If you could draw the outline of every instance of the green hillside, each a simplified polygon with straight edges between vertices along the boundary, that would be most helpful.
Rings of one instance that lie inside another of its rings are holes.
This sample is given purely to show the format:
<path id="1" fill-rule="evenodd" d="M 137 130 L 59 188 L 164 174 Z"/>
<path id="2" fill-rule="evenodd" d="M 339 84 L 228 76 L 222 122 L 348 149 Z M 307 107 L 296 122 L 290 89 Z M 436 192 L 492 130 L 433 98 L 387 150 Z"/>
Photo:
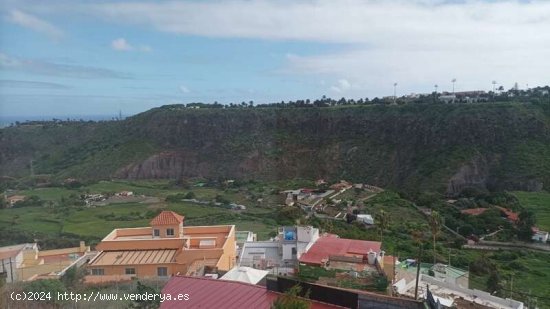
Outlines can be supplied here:
<path id="1" fill-rule="evenodd" d="M 290 108 L 265 107 L 247 108 L 207 108 L 193 109 L 178 105 L 159 107 L 122 121 L 100 122 L 56 122 L 25 124 L 0 130 L 0 171 L 3 176 L 28 177 L 32 159 L 34 174 L 47 174 L 58 180 L 73 177 L 82 180 L 121 179 L 178 179 L 192 177 L 211 179 L 258 179 L 267 181 L 297 178 L 313 179 L 320 178 L 370 183 L 407 192 L 436 191 L 453 195 L 470 186 L 493 190 L 498 189 L 535 191 L 545 188 L 550 181 L 550 109 L 547 104 L 515 103 L 491 104 L 426 104 L 395 106 L 371 105 L 354 106 Z"/>

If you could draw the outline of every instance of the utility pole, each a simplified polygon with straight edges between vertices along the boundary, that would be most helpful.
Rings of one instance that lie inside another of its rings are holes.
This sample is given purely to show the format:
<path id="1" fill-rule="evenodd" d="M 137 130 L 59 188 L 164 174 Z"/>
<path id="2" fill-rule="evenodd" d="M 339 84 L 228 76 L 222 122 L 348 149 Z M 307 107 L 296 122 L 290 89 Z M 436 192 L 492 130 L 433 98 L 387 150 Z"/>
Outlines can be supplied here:
<path id="1" fill-rule="evenodd" d="M 420 270 L 420 261 L 422 254 L 423 245 L 421 244 L 420 243 L 419 255 L 417 259 L 417 270 L 415 288 L 415 300 L 419 299 L 418 298 L 418 289 Z"/>
<path id="2" fill-rule="evenodd" d="M 396 86 L 399 84 L 396 82 L 395 81 L 393 85 L 394 89 L 393 102 L 394 106 L 396 103 Z"/>
<path id="3" fill-rule="evenodd" d="M 34 175 L 33 161 L 31 158 L 30 163 L 30 176 L 33 177 Z"/>

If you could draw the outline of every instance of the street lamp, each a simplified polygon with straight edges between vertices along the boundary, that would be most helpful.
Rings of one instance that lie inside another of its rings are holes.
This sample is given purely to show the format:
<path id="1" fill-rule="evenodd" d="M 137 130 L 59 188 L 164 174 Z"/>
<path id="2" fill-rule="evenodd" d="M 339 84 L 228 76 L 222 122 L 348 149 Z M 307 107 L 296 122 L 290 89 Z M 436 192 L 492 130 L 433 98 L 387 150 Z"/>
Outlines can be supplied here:
<path id="1" fill-rule="evenodd" d="M 453 78 L 451 82 L 452 82 L 453 86 L 453 95 L 455 92 L 455 86 L 456 78 Z"/>

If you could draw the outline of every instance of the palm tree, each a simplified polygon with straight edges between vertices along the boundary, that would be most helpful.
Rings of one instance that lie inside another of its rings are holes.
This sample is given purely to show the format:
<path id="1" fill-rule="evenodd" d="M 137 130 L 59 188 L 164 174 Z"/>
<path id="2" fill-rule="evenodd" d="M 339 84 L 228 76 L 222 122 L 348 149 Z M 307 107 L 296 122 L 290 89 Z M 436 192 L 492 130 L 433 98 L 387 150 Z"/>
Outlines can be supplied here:
<path id="1" fill-rule="evenodd" d="M 429 223 L 433 240 L 433 262 L 435 265 L 436 261 L 436 239 L 439 234 L 441 231 L 442 222 L 442 218 L 438 212 L 436 211 L 432 211 L 430 216 L 429 219 Z"/>
<path id="2" fill-rule="evenodd" d="M 377 227 L 380 234 L 380 240 L 382 243 L 383 239 L 383 234 L 385 230 L 389 227 L 389 223 L 390 219 L 389 214 L 383 210 L 379 210 L 381 211 L 375 216 L 377 223 Z"/>

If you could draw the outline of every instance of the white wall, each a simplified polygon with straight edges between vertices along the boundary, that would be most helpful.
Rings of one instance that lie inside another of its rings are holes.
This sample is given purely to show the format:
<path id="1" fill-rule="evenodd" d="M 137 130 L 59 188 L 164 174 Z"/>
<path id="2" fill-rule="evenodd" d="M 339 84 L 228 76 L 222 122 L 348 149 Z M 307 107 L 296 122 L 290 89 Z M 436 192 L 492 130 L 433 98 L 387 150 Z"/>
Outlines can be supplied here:
<path id="1" fill-rule="evenodd" d="M 282 246 L 282 259 L 285 260 L 289 260 L 293 259 L 292 252 L 292 248 L 297 248 L 296 243 L 284 243 Z"/>

